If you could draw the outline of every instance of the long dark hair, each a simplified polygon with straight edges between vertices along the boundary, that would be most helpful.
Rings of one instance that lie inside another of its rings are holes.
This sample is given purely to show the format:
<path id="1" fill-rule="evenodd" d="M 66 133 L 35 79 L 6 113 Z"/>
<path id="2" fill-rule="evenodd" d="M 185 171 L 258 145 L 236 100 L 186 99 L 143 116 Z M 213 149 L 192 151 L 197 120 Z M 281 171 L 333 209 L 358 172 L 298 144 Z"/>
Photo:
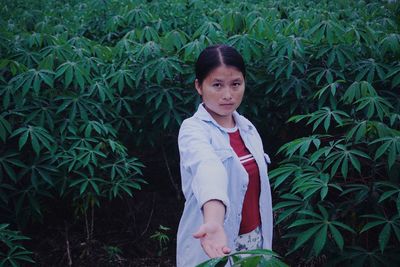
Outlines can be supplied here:
<path id="1" fill-rule="evenodd" d="M 246 71 L 244 62 L 243 58 L 239 52 L 234 48 L 230 46 L 224 45 L 214 45 L 208 47 L 201 52 L 199 56 L 195 65 L 195 70 L 196 78 L 201 85 L 203 81 L 211 71 L 220 66 L 224 65 L 238 69 L 242 74 L 245 79 Z"/>

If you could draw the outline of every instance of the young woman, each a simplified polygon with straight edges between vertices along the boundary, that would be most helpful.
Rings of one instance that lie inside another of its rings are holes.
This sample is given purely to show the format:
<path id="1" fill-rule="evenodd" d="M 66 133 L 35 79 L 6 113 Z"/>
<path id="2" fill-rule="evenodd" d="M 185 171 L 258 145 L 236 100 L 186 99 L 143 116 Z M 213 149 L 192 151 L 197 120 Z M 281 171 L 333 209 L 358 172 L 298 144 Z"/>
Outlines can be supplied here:
<path id="1" fill-rule="evenodd" d="M 203 100 L 196 113 L 182 123 L 178 138 L 182 184 L 182 189 L 186 200 L 178 231 L 177 242 L 177 267 L 194 266 L 210 258 L 220 257 L 235 251 L 263 248 L 271 249 L 273 225 L 271 195 L 266 163 L 270 163 L 268 155 L 264 153 L 261 139 L 254 125 L 236 112 L 243 98 L 245 90 L 245 65 L 242 57 L 234 48 L 224 45 L 217 45 L 206 48 L 200 55 L 195 66 L 196 77 L 195 88 Z"/>

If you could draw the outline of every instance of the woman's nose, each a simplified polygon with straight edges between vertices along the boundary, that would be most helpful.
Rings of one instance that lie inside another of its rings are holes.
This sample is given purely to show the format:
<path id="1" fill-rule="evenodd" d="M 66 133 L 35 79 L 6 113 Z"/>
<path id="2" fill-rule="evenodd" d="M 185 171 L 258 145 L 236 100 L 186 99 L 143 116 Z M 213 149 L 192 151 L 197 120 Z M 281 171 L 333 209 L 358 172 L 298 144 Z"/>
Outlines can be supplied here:
<path id="1" fill-rule="evenodd" d="M 227 100 L 231 100 L 232 99 L 232 95 L 230 90 L 228 89 L 230 88 L 227 88 L 224 90 L 223 99 Z"/>

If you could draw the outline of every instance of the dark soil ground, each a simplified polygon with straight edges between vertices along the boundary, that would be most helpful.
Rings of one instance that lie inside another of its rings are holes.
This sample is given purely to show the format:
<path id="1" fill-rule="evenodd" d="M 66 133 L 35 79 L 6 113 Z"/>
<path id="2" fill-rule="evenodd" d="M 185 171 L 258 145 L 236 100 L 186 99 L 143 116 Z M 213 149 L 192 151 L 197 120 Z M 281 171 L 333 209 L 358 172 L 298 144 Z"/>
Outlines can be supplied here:
<path id="1" fill-rule="evenodd" d="M 44 205 L 52 209 L 47 211 L 42 222 L 33 223 L 24 234 L 32 238 L 26 247 L 35 253 L 33 257 L 37 266 L 151 266 L 168 267 L 175 266 L 176 240 L 176 233 L 183 205 L 183 197 L 180 192 L 178 164 L 172 160 L 168 163 L 169 171 L 163 158 L 152 157 L 152 155 L 147 155 L 143 158 L 153 158 L 154 160 L 144 162 L 147 167 L 144 171 L 144 176 L 148 184 L 143 186 L 142 190 L 135 191 L 133 198 L 115 199 L 111 201 L 105 199 L 101 206 L 94 209 L 93 220 L 91 210 L 85 215 L 77 211 L 81 207 L 71 207 L 69 200 Z M 160 240 L 153 235 L 160 231 L 167 240 L 160 245 Z M 170 230 L 159 230 L 160 225 Z"/>
<path id="2" fill-rule="evenodd" d="M 47 228 L 42 226 L 29 235 L 32 239 L 29 246 L 34 252 L 34 258 L 37 266 L 169 266 L 175 266 L 175 255 L 176 231 L 180 216 L 181 206 L 179 202 L 172 197 L 166 197 L 157 192 L 138 192 L 133 199 L 118 200 L 111 203 L 104 209 L 94 215 L 92 235 L 88 238 L 86 228 L 85 219 L 83 218 L 73 224 L 68 222 L 53 224 Z M 162 231 L 169 239 L 160 248 L 160 241 L 150 237 L 159 230 L 159 224 L 171 229 Z M 91 227 L 91 223 L 89 218 L 89 230 Z"/>

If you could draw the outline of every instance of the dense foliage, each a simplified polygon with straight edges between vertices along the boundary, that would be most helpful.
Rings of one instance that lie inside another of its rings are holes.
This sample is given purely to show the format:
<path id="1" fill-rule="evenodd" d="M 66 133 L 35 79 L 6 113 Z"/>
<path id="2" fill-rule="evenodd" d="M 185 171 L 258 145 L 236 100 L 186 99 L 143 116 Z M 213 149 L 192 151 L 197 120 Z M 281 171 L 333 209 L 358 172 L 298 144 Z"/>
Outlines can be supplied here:
<path id="1" fill-rule="evenodd" d="M 1 258 L 0 262 L 0 266 L 18 266 L 20 262 L 30 263 L 34 263 L 31 257 L 32 252 L 26 250 L 26 248 L 19 243 L 23 240 L 28 240 L 29 238 L 20 234 L 18 231 L 14 231 L 7 229 L 9 225 L 5 224 L 0 224 L 0 242 L 1 249 L 0 254 Z"/>
<path id="2" fill-rule="evenodd" d="M 246 98 L 239 110 L 253 121 L 263 136 L 266 149 L 276 160 L 270 169 L 276 218 L 275 247 L 290 262 L 298 264 L 339 264 L 362 266 L 391 266 L 399 263 L 400 231 L 400 33 L 399 1 L 272 1 L 218 1 L 178 0 L 141 2 L 133 0 L 35 1 L 14 0 L 2 3 L 0 10 L 0 202 L 1 222 L 17 225 L 21 230 L 28 221 L 40 221 L 52 201 L 71 200 L 78 216 L 84 215 L 88 239 L 93 232 L 88 218 L 95 208 L 113 198 L 132 196 L 145 182 L 142 176 L 143 165 L 137 156 L 138 152 L 153 147 L 160 148 L 164 156 L 175 143 L 177 131 L 182 120 L 191 114 L 200 101 L 193 89 L 193 63 L 202 49 L 211 44 L 226 43 L 236 47 L 243 55 L 247 63 Z"/>

